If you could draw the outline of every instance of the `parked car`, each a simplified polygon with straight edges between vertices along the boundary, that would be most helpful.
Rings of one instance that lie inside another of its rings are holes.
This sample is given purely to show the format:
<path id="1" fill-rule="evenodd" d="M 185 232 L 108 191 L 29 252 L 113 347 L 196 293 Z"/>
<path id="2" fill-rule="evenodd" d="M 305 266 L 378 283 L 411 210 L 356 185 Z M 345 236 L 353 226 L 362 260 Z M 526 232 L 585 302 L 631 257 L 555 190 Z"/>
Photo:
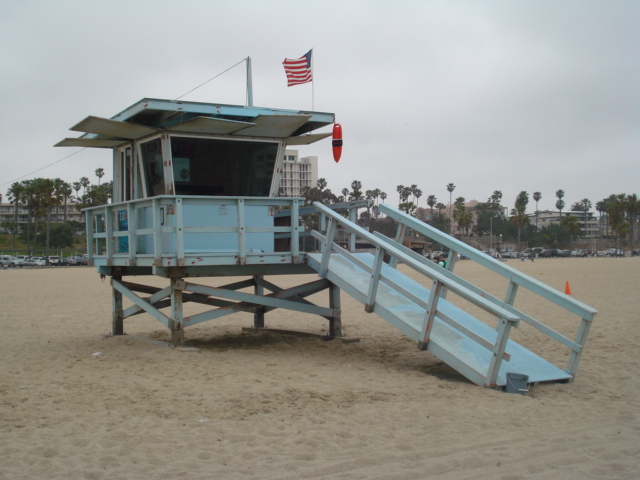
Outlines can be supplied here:
<path id="1" fill-rule="evenodd" d="M 11 267 L 15 267 L 17 259 L 11 256 L 7 255 L 4 255 L 0 256 L 0 266 L 5 267 L 3 266 Z"/>
<path id="2" fill-rule="evenodd" d="M 50 256 L 48 257 L 49 261 L 49 264 L 53 266 L 60 266 L 61 262 L 61 258 L 58 256 Z"/>
<path id="3" fill-rule="evenodd" d="M 618 257 L 624 257 L 624 251 L 620 249 L 612 248 L 610 248 L 605 252 L 605 256 Z"/>
<path id="4" fill-rule="evenodd" d="M 25 261 L 27 261 L 30 257 L 26 255 L 19 255 L 15 257 L 17 260 L 17 266 L 21 267 L 23 266 Z"/>
<path id="5" fill-rule="evenodd" d="M 83 256 L 85 255 L 81 256 L 77 256 L 75 257 L 76 261 L 76 265 L 81 265 L 85 266 L 88 265 L 88 260 L 87 256 Z"/>
<path id="6" fill-rule="evenodd" d="M 46 262 L 45 257 L 31 257 L 22 264 L 25 266 L 45 266 Z"/>
<path id="7" fill-rule="evenodd" d="M 62 266 L 72 266 L 77 265 L 77 261 L 75 257 L 65 257 L 61 259 L 60 264 Z"/>

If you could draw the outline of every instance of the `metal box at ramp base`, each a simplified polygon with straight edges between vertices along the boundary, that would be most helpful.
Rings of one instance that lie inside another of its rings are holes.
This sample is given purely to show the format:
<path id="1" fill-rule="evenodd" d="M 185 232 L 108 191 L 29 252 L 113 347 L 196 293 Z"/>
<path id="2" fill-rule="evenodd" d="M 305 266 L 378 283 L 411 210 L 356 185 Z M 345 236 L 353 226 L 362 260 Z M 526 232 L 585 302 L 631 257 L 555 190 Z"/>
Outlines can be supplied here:
<path id="1" fill-rule="evenodd" d="M 506 393 L 514 393 L 524 395 L 528 390 L 527 384 L 530 376 L 526 375 L 517 373 L 506 373 Z"/>

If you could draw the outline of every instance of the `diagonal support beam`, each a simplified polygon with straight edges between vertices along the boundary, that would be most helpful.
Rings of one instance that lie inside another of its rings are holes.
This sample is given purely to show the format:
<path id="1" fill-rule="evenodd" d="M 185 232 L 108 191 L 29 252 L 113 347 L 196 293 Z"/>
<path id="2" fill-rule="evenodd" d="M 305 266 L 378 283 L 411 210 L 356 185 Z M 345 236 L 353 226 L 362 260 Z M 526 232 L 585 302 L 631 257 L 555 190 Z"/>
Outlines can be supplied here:
<path id="1" fill-rule="evenodd" d="M 185 290 L 206 295 L 222 297 L 241 301 L 239 303 L 211 311 L 198 314 L 185 318 L 185 323 L 191 325 L 242 311 L 249 311 L 259 308 L 264 308 L 265 312 L 280 308 L 322 316 L 326 318 L 340 318 L 341 313 L 339 309 L 322 307 L 313 304 L 299 297 L 308 296 L 330 287 L 331 283 L 326 280 L 318 280 L 307 284 L 284 290 L 272 285 L 278 291 L 266 296 L 255 295 L 241 292 L 222 290 L 218 288 L 186 283 Z"/>
<path id="2" fill-rule="evenodd" d="M 113 289 L 120 293 L 166 326 L 169 327 L 171 319 L 156 308 L 147 302 L 147 300 L 139 297 L 125 286 L 122 282 L 114 278 L 112 278 L 111 282 Z"/>

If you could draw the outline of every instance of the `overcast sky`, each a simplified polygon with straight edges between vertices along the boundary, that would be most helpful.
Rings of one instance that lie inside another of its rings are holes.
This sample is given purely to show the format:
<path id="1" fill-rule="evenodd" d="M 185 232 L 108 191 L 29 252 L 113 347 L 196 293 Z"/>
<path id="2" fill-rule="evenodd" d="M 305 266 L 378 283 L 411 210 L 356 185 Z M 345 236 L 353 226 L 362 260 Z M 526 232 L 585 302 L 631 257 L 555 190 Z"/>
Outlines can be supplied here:
<path id="1" fill-rule="evenodd" d="M 85 175 L 96 183 L 95 168 L 104 167 L 111 179 L 111 152 L 103 149 L 52 148 L 62 138 L 80 136 L 67 130 L 88 115 L 111 117 L 144 97 L 175 99 L 250 55 L 252 59 L 254 105 L 290 109 L 312 109 L 312 84 L 287 87 L 282 61 L 314 50 L 314 110 L 334 113 L 344 132 L 343 158 L 338 165 L 332 160 L 330 139 L 299 149 L 301 156 L 318 155 L 320 174 L 336 194 L 357 178 L 365 190 L 379 188 L 388 193 L 387 203 L 397 204 L 396 186 L 416 184 L 423 192 L 421 207 L 430 193 L 448 204 L 447 183 L 457 185 L 452 196 L 485 201 L 495 189 L 503 191 L 503 204 L 511 207 L 520 190 L 543 193 L 539 209 L 555 209 L 555 190 L 564 189 L 567 206 L 586 197 L 594 203 L 614 193 L 640 193 L 640 1 L 372 1 L 214 1 L 18 1 L 0 0 L 0 38 L 2 114 L 0 118 L 0 192 L 4 193 L 13 181 L 37 177 L 59 177 L 70 183 Z M 245 72 L 243 63 L 186 96 L 182 100 L 246 105 Z M 532 199 L 528 211 L 536 209 Z"/>

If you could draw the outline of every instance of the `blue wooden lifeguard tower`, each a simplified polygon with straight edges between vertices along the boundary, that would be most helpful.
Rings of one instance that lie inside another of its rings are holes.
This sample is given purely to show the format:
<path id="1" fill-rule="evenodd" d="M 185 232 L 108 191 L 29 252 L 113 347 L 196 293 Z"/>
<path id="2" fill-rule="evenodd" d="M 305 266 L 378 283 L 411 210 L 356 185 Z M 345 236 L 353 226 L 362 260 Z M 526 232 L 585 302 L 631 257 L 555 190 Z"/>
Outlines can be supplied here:
<path id="1" fill-rule="evenodd" d="M 277 198 L 286 146 L 311 144 L 332 134 L 314 132 L 335 123 L 331 113 L 164 100 L 145 98 L 109 119 L 90 116 L 71 128 L 85 134 L 63 140 L 56 145 L 113 149 L 113 203 L 87 209 L 87 254 L 100 273 L 110 276 L 113 293 L 113 335 L 123 334 L 124 319 L 146 311 L 169 329 L 175 346 L 184 343 L 184 328 L 242 311 L 253 314 L 253 329 L 265 328 L 265 314 L 280 308 L 318 315 L 328 321 L 328 338 L 341 337 L 340 291 L 344 291 L 362 303 L 366 311 L 377 314 L 476 384 L 493 387 L 505 387 L 514 373 L 524 376 L 528 383 L 573 380 L 596 310 L 385 204 L 378 208 L 399 223 L 395 239 L 366 231 L 357 224 L 357 211 L 364 203 L 304 206 L 304 198 Z M 518 289 L 525 289 L 579 319 L 573 339 L 546 326 L 542 321 L 514 306 Z M 568 351 L 568 365 L 562 369 L 509 338 L 510 330 L 523 322 L 563 345 Z M 453 273 L 458 253 L 508 280 L 505 298 L 500 299 Z M 407 227 L 450 249 L 446 270 L 403 246 L 401 241 Z M 320 214 L 320 231 L 311 231 L 320 246 L 317 252 L 303 252 L 299 241 L 305 233 L 299 216 L 312 211 Z M 271 276 L 317 273 L 317 280 L 284 289 L 277 286 Z M 242 276 L 247 278 L 216 288 L 196 283 L 198 277 Z M 426 278 L 429 288 L 396 270 L 400 261 Z M 183 309 L 184 302 L 195 302 L 213 307 L 208 311 L 185 317 Z M 160 288 L 129 280 L 152 275 L 167 279 L 168 286 Z M 327 290 L 328 306 L 312 304 L 306 297 Z M 375 252 L 355 252 L 356 238 L 373 245 Z M 350 235 L 347 249 L 334 241 L 338 229 Z M 477 308 L 488 313 L 494 324 L 478 318 Z M 449 291 L 465 303 L 447 301 Z M 123 295 L 133 303 L 124 309 Z"/>

